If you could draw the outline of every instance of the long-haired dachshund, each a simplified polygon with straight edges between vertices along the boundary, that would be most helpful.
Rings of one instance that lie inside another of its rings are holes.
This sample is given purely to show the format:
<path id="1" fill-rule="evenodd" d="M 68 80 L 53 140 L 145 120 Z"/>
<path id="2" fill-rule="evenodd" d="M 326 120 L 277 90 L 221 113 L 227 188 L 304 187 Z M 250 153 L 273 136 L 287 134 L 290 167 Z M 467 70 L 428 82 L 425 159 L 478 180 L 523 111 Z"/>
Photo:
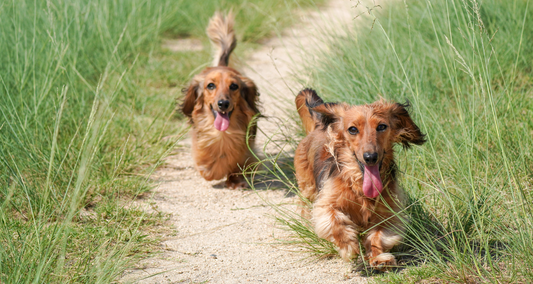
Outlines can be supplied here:
<path id="1" fill-rule="evenodd" d="M 296 151 L 294 161 L 299 188 L 303 196 L 313 202 L 312 212 L 302 209 L 302 215 L 307 218 L 311 217 L 315 232 L 319 237 L 332 241 L 338 248 L 340 256 L 347 262 L 359 254 L 359 237 L 366 251 L 365 258 L 374 269 L 385 270 L 397 264 L 393 255 L 387 252 L 402 240 L 403 225 L 400 217 L 402 191 L 397 184 L 396 176 L 397 170 L 394 160 L 394 143 L 400 143 L 407 149 L 411 144 L 422 145 L 425 141 L 425 136 L 409 115 L 406 105 L 391 103 L 381 100 L 368 105 L 352 106 L 342 103 L 324 103 L 314 90 L 306 89 L 300 92 L 296 98 L 296 105 L 307 135 L 300 143 Z"/>
<path id="2" fill-rule="evenodd" d="M 252 156 L 246 143 L 247 130 L 253 116 L 259 113 L 257 105 L 258 101 L 258 94 L 256 85 L 250 79 L 243 76 L 233 68 L 228 67 L 229 58 L 236 45 L 236 40 L 233 28 L 234 19 L 230 12 L 226 17 L 217 12 L 210 20 L 207 30 L 207 34 L 216 49 L 214 56 L 214 67 L 208 67 L 193 78 L 188 87 L 183 90 L 185 97 L 181 107 L 182 112 L 189 117 L 192 125 L 192 152 L 196 167 L 200 174 L 207 180 L 215 180 L 227 177 L 226 186 L 233 189 L 243 188 L 247 186 L 241 174 L 241 167 L 245 167 L 251 160 Z M 253 146 L 256 127 L 252 125 L 249 132 L 251 136 L 249 143 Z"/>

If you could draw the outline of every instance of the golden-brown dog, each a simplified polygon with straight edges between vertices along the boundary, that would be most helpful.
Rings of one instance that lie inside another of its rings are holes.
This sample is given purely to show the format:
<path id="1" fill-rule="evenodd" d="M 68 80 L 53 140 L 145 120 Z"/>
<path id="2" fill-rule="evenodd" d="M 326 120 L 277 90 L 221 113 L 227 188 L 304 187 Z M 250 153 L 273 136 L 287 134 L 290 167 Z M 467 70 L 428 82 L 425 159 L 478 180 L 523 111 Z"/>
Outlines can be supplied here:
<path id="1" fill-rule="evenodd" d="M 214 67 L 209 67 L 194 77 L 188 87 L 184 89 L 185 97 L 181 107 L 182 112 L 189 117 L 192 125 L 192 152 L 196 167 L 202 176 L 207 180 L 215 180 L 227 177 L 226 186 L 233 189 L 243 188 L 247 185 L 241 174 L 241 167 L 245 167 L 251 160 L 252 156 L 246 143 L 247 130 L 253 116 L 259 113 L 257 106 L 258 94 L 256 86 L 250 79 L 243 76 L 233 68 L 228 67 L 229 58 L 236 45 L 236 40 L 233 28 L 234 20 L 231 14 L 226 17 L 217 12 L 211 19 L 207 28 L 207 33 L 216 50 L 214 58 Z M 251 137 L 249 141 L 252 146 L 257 127 L 251 126 L 250 131 Z"/>
<path id="2" fill-rule="evenodd" d="M 352 106 L 342 103 L 324 103 L 312 89 L 305 89 L 296 96 L 296 105 L 307 134 L 297 148 L 294 161 L 299 188 L 303 196 L 313 202 L 312 212 L 302 209 L 303 217 L 311 217 L 315 231 L 319 237 L 332 241 L 338 248 L 342 258 L 348 261 L 359 254 L 359 236 L 366 251 L 365 258 L 374 269 L 385 270 L 397 264 L 393 255 L 387 252 L 402 240 L 402 222 L 398 215 L 401 209 L 401 189 L 397 186 L 393 144 L 400 143 L 407 148 L 412 144 L 422 145 L 425 141 L 424 135 L 410 117 L 405 105 L 381 100 L 368 105 Z"/>

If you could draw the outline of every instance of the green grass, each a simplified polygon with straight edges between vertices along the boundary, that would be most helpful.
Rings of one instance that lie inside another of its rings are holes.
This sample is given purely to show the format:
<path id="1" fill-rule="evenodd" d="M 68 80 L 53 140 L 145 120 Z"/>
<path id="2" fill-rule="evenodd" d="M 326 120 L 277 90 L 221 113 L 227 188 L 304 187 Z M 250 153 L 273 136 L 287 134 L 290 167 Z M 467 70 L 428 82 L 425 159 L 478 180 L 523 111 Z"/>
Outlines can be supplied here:
<path id="1" fill-rule="evenodd" d="M 406 241 L 398 255 L 407 254 L 417 261 L 407 263 L 407 269 L 374 278 L 376 282 L 405 283 L 421 281 L 454 283 L 527 282 L 532 279 L 533 232 L 531 207 L 533 172 L 533 85 L 532 81 L 533 47 L 529 42 L 533 35 L 533 5 L 527 1 L 495 1 L 439 0 L 435 1 L 392 1 L 372 10 L 371 20 L 359 19 L 355 30 L 346 37 L 325 37 L 330 43 L 318 65 L 307 66 L 307 70 L 314 70 L 310 86 L 317 89 L 320 95 L 330 101 L 343 101 L 352 104 L 369 103 L 381 97 L 402 102 L 408 99 L 412 104 L 411 115 L 428 137 L 428 144 L 406 151 L 398 147 L 396 156 L 402 173 L 400 181 L 408 196 Z"/>
<path id="2" fill-rule="evenodd" d="M 94 0 L 52 1 L 21 0 L 0 2 L 0 122 L 0 283 L 69 283 L 74 282 L 107 283 L 117 279 L 127 266 L 156 248 L 150 245 L 157 241 L 153 235 L 163 228 L 164 213 L 147 214 L 132 203 L 135 198 L 146 195 L 152 187 L 150 175 L 185 132 L 186 124 L 175 112 L 175 99 L 193 71 L 209 62 L 209 50 L 204 32 L 208 19 L 216 9 L 226 10 L 232 8 L 237 15 L 237 33 L 245 48 L 290 23 L 290 11 L 303 5 L 310 6 L 312 1 L 265 0 L 247 1 Z M 171 53 L 160 47 L 162 37 L 175 38 L 184 36 L 197 37 L 204 43 L 204 51 Z"/>

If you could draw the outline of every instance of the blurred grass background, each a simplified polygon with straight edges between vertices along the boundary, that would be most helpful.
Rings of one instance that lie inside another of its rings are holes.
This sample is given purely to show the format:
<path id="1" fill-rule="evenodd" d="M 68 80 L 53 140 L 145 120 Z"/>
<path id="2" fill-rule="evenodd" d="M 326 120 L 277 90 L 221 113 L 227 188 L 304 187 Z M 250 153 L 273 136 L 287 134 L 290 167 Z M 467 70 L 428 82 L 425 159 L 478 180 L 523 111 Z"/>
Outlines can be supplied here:
<path id="1" fill-rule="evenodd" d="M 330 43 L 319 60 L 306 68 L 314 70 L 309 86 L 318 89 L 318 93 L 329 101 L 343 101 L 352 104 L 370 103 L 382 97 L 400 102 L 411 101 L 411 116 L 428 136 L 428 143 L 407 152 L 397 147 L 397 158 L 401 172 L 400 184 L 408 193 L 407 243 L 396 254 L 412 267 L 400 273 L 389 273 L 376 278 L 377 283 L 527 283 L 533 279 L 533 218 L 531 208 L 533 172 L 533 82 L 532 77 L 533 55 L 533 8 L 529 1 L 465 0 L 437 0 L 433 1 L 391 1 L 368 4 L 371 20 L 361 18 L 353 24 L 357 26 L 344 37 L 323 37 Z"/>
<path id="2" fill-rule="evenodd" d="M 186 124 L 175 112 L 175 100 L 193 71 L 210 63 L 210 53 L 204 30 L 210 16 L 217 10 L 233 10 L 236 14 L 236 28 L 241 48 L 252 47 L 261 39 L 291 23 L 293 9 L 315 5 L 310 1 L 301 0 L 207 1 L 133 0 L 53 0 L 43 1 L 22 0 L 0 2 L 0 283 L 109 283 L 116 279 L 136 259 L 155 249 L 156 235 L 165 219 L 162 213 L 146 213 L 132 203 L 137 197 L 145 195 L 153 186 L 150 175 L 185 132 Z M 185 37 L 195 38 L 202 43 L 203 49 L 172 52 L 160 47 L 163 38 L 176 39 Z"/>

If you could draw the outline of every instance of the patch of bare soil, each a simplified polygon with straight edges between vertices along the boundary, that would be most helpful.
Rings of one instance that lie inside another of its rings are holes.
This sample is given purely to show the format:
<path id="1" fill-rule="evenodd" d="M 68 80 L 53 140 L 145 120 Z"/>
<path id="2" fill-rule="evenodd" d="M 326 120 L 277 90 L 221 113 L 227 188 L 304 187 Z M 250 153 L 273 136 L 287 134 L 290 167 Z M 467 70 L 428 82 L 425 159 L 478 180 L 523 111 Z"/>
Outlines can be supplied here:
<path id="1" fill-rule="evenodd" d="M 253 282 L 288 283 L 366 283 L 366 279 L 352 273 L 352 265 L 344 262 L 338 258 L 317 260 L 309 259 L 309 255 L 294 252 L 294 248 L 274 244 L 285 234 L 274 226 L 273 210 L 265 204 L 265 200 L 277 204 L 295 203 L 295 197 L 287 197 L 285 190 L 238 191 L 225 189 L 223 181 L 206 182 L 195 170 L 190 150 L 190 139 L 185 139 L 181 144 L 177 154 L 166 160 L 166 165 L 155 174 L 161 185 L 156 189 L 153 200 L 157 209 L 172 216 L 170 221 L 175 228 L 175 235 L 166 235 L 161 244 L 163 252 L 138 264 L 138 268 L 128 271 L 120 282 L 153 283 L 230 283 Z M 305 70 L 297 69 L 304 60 L 313 60 L 313 51 L 323 46 L 324 38 L 320 35 L 340 33 L 344 25 L 350 25 L 352 20 L 361 10 L 354 7 L 357 2 L 346 0 L 332 0 L 318 12 L 303 12 L 293 15 L 301 20 L 296 26 L 283 32 L 281 36 L 269 40 L 245 60 L 244 74 L 254 80 L 260 89 L 263 114 L 268 117 L 260 120 L 259 127 L 269 137 L 280 130 L 280 123 L 291 129 L 294 123 L 289 117 L 295 114 L 293 99 L 303 85 L 292 80 L 295 71 L 305 78 Z M 259 134 L 255 145 L 260 149 L 268 138 Z"/>

